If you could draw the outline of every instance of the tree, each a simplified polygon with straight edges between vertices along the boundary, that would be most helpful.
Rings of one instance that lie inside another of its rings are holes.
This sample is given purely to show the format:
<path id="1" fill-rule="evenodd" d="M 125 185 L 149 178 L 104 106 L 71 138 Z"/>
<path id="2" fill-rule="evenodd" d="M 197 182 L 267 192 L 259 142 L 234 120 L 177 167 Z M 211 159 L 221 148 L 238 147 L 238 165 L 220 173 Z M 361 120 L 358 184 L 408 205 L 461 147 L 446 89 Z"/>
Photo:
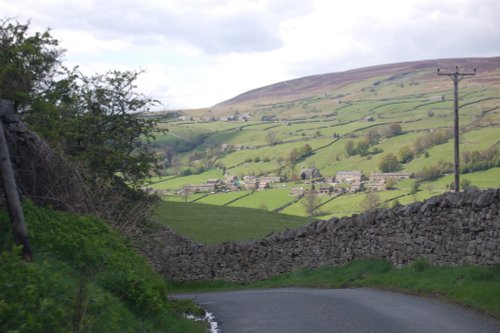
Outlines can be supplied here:
<path id="1" fill-rule="evenodd" d="M 316 191 L 312 189 L 305 193 L 304 198 L 303 205 L 306 213 L 310 216 L 315 216 L 318 212 L 318 207 L 317 209 L 318 203 L 318 195 Z"/>
<path id="2" fill-rule="evenodd" d="M 365 137 L 371 147 L 377 144 L 380 138 L 380 136 L 379 132 L 375 129 L 370 129 L 365 135 Z"/>
<path id="3" fill-rule="evenodd" d="M 312 153 L 312 151 L 313 151 L 311 146 L 307 143 L 301 148 L 300 147 L 300 152 L 301 156 L 305 156 Z"/>
<path id="4" fill-rule="evenodd" d="M 76 79 L 77 83 L 74 93 L 77 97 L 73 106 L 77 112 L 64 122 L 67 129 L 62 139 L 65 144 L 64 149 L 67 154 L 84 161 L 90 173 L 106 179 L 114 179 L 119 173 L 123 180 L 134 186 L 139 185 L 143 179 L 149 176 L 151 172 L 159 170 L 159 157 L 149 150 L 146 143 L 153 138 L 156 127 L 154 120 L 139 117 L 141 113 L 146 111 L 156 102 L 135 92 L 135 82 L 141 72 L 127 71 L 110 71 L 105 74 L 86 77 L 80 74 Z M 36 122 L 37 113 L 30 119 L 32 123 Z M 42 134 L 44 129 L 38 129 Z"/>
<path id="5" fill-rule="evenodd" d="M 360 204 L 362 211 L 365 212 L 373 209 L 377 207 L 377 206 L 380 202 L 380 196 L 376 193 L 372 192 L 368 192 L 363 199 Z"/>
<path id="6" fill-rule="evenodd" d="M 379 164 L 379 169 L 383 172 L 396 172 L 400 170 L 401 169 L 401 165 L 397 158 L 394 154 L 390 153 L 387 154 L 383 156 L 381 161 Z"/>
<path id="7" fill-rule="evenodd" d="M 51 36 L 49 30 L 32 34 L 29 33 L 29 28 L 30 22 L 24 24 L 8 19 L 2 19 L 0 22 L 0 97 L 6 99 L 13 101 L 16 109 L 20 110 L 24 109 L 34 95 L 45 89 L 48 84 L 53 81 L 54 76 L 58 73 L 61 68 L 61 58 L 64 51 L 58 47 L 58 41 Z"/>
<path id="8" fill-rule="evenodd" d="M 60 63 L 63 52 L 58 46 L 58 41 L 51 36 L 49 30 L 39 33 L 29 34 L 29 22 L 25 24 L 4 19 L 0 24 L 0 97 L 13 100 L 24 121 L 53 147 L 57 147 L 67 155 L 77 160 L 86 169 L 89 180 L 94 181 L 99 178 L 114 182 L 124 181 L 136 188 L 151 172 L 158 171 L 159 157 L 147 149 L 146 144 L 152 138 L 156 127 L 154 121 L 139 116 L 142 112 L 147 111 L 155 101 L 137 93 L 135 83 L 141 72 L 131 71 L 110 71 L 104 74 L 87 77 L 75 70 L 67 70 Z"/>
<path id="9" fill-rule="evenodd" d="M 387 137 L 391 137 L 399 135 L 403 133 L 401 125 L 397 123 L 393 123 L 388 126 L 386 131 L 387 133 Z"/>
<path id="10" fill-rule="evenodd" d="M 367 140 L 361 140 L 357 142 L 356 152 L 358 153 L 362 156 L 364 156 L 369 153 L 368 152 L 370 145 L 369 141 Z"/>
<path id="11" fill-rule="evenodd" d="M 269 131 L 266 135 L 265 138 L 266 142 L 270 145 L 275 145 L 277 142 L 277 133 L 273 131 Z"/>
<path id="12" fill-rule="evenodd" d="M 347 155 L 348 156 L 352 156 L 356 154 L 356 152 L 355 145 L 353 140 L 348 140 L 345 146 L 345 151 Z"/>
<path id="13" fill-rule="evenodd" d="M 397 180 L 391 177 L 392 178 L 388 178 L 386 182 L 386 188 L 390 190 L 396 188 Z"/>
<path id="14" fill-rule="evenodd" d="M 193 191 L 190 185 L 185 185 L 187 186 L 184 186 L 181 192 L 184 202 L 187 202 Z"/>
<path id="15" fill-rule="evenodd" d="M 410 147 L 406 146 L 402 146 L 398 152 L 399 160 L 402 164 L 410 162 L 415 156 L 414 152 L 413 151 Z"/>

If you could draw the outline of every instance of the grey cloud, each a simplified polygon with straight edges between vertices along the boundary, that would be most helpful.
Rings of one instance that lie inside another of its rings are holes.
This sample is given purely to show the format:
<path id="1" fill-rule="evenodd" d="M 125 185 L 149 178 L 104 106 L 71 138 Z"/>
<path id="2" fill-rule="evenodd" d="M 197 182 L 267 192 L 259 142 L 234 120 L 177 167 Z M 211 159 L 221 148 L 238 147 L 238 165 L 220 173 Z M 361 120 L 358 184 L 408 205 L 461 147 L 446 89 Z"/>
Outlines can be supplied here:
<path id="1" fill-rule="evenodd" d="M 282 46 L 282 42 L 279 36 L 279 22 L 283 18 L 301 14 L 311 9 L 307 1 L 288 1 L 280 0 L 270 1 L 268 6 L 263 10 L 253 7 L 243 10 L 238 10 L 219 15 L 215 15 L 209 10 L 224 3 L 220 1 L 202 2 L 204 5 L 196 5 L 196 1 L 186 1 L 186 5 L 181 11 L 173 12 L 166 6 L 156 3 L 110 0 L 83 4 L 60 3 L 55 7 L 51 8 L 46 5 L 43 9 L 46 17 L 51 17 L 50 12 L 58 13 L 48 24 L 54 28 L 81 29 L 94 32 L 99 38 L 106 39 L 126 37 L 132 36 L 140 45 L 152 37 L 160 37 L 168 41 L 179 41 L 193 46 L 200 49 L 209 54 L 217 54 L 229 52 L 255 52 L 273 50 Z"/>

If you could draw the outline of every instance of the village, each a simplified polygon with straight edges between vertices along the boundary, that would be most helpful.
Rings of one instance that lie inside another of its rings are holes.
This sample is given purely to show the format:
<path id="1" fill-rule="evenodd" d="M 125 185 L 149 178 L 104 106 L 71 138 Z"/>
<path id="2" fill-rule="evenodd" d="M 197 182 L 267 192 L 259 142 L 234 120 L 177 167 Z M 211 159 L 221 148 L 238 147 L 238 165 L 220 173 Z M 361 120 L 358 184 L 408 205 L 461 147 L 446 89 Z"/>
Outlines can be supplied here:
<path id="1" fill-rule="evenodd" d="M 334 193 L 341 193 L 348 192 L 353 193 L 363 191 L 383 191 L 391 189 L 397 181 L 413 178 L 413 174 L 405 172 L 381 173 L 373 173 L 367 176 L 361 171 L 338 171 L 335 176 L 327 177 L 323 177 L 318 169 L 312 168 L 303 168 L 300 173 L 300 178 L 303 184 L 312 186 L 316 191 L 318 195 L 331 195 Z M 247 175 L 240 178 L 236 176 L 226 174 L 224 180 L 218 179 L 208 179 L 204 184 L 196 184 L 186 185 L 175 193 L 181 196 L 188 194 L 201 193 L 214 194 L 220 192 L 224 192 L 244 190 L 260 191 L 278 187 L 282 184 L 285 186 L 283 177 L 277 176 L 253 176 Z M 292 187 L 289 195 L 297 197 L 303 195 L 306 190 L 304 187 L 296 186 Z M 161 195 L 167 194 L 163 189 L 155 193 Z"/>

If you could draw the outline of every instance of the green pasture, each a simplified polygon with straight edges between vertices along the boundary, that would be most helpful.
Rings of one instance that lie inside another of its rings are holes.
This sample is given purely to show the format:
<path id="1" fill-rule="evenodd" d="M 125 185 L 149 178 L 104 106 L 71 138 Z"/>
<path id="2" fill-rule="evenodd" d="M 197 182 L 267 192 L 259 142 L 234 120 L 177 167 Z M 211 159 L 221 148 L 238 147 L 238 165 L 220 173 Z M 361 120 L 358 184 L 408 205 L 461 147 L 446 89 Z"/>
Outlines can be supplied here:
<path id="1" fill-rule="evenodd" d="M 176 195 L 165 195 L 167 196 L 162 196 L 162 200 L 168 201 L 181 202 L 185 202 L 186 198 L 182 196 Z M 195 194 L 190 194 L 187 198 L 187 202 L 192 202 L 208 194 L 206 193 L 193 193 Z"/>
<path id="2" fill-rule="evenodd" d="M 157 189 L 181 189 L 183 186 L 191 184 L 192 185 L 205 183 L 209 179 L 223 179 L 222 171 L 219 169 L 210 169 L 200 174 L 181 177 L 169 179 L 155 184 L 151 184 L 150 187 Z"/>
<path id="3" fill-rule="evenodd" d="M 295 228 L 303 225 L 312 220 L 306 218 L 275 213 L 257 209 L 209 205 L 190 203 L 184 203 L 163 201 L 159 203 L 154 212 L 154 218 L 167 225 L 177 232 L 194 240 L 201 243 L 211 244 L 220 243 L 228 241 L 248 241 L 262 238 L 271 232 L 284 230 L 290 228 Z"/>
<path id="4" fill-rule="evenodd" d="M 478 171 L 473 173 L 460 175 L 460 179 L 462 180 L 466 179 L 470 181 L 472 185 L 483 189 L 494 188 L 500 188 L 500 167 L 494 168 L 482 171 Z M 439 191 L 447 190 L 448 186 L 454 182 L 454 174 L 449 174 L 438 179 L 432 182 L 422 182 L 421 188 L 424 189 L 430 186 L 433 189 Z"/>
<path id="5" fill-rule="evenodd" d="M 276 189 L 263 190 L 259 190 L 254 192 L 249 196 L 243 198 L 230 204 L 229 206 L 236 207 L 257 208 L 271 211 L 280 207 L 293 200 L 295 198 L 290 195 L 290 189 L 286 188 L 274 188 Z"/>
<path id="6" fill-rule="evenodd" d="M 221 206 L 226 204 L 236 199 L 244 196 L 252 192 L 247 190 L 245 191 L 225 192 L 211 194 L 197 201 L 196 202 L 196 203 L 203 204 L 216 205 Z"/>
<path id="7" fill-rule="evenodd" d="M 460 151 L 463 152 L 467 151 L 484 150 L 496 144 L 500 139 L 500 127 L 492 127 L 478 130 L 474 130 L 461 135 Z M 434 146 L 428 149 L 429 157 L 421 156 L 408 163 L 404 169 L 407 170 L 416 172 L 421 170 L 426 167 L 436 164 L 440 161 L 444 161 L 453 162 L 453 139 L 450 139 L 448 142 L 443 144 Z"/>

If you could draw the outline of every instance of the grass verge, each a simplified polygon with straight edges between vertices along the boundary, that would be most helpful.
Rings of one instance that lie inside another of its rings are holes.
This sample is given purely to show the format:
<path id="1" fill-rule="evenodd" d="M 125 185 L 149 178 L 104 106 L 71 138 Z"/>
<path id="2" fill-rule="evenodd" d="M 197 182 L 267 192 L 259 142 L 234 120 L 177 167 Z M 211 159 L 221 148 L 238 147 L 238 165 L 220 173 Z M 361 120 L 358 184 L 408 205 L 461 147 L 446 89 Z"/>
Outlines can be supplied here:
<path id="1" fill-rule="evenodd" d="M 0 321 L 0 332 L 202 332 L 207 331 L 203 324 L 192 322 L 182 317 L 183 311 L 193 312 L 193 305 L 188 303 L 170 302 L 167 298 L 168 286 L 165 280 L 151 269 L 144 258 L 136 253 L 120 234 L 98 219 L 36 207 L 28 203 L 24 205 L 25 215 L 34 254 L 34 263 L 25 263 L 19 256 L 20 249 L 13 245 L 10 223 L 5 210 L 0 210 Z"/>
<path id="2" fill-rule="evenodd" d="M 239 284 L 220 281 L 204 282 L 172 283 L 172 288 L 177 292 L 209 291 L 256 288 L 305 287 L 328 288 L 342 288 L 365 287 L 379 288 L 425 296 L 438 297 L 442 299 L 466 306 L 472 309 L 500 318 L 500 266 L 484 267 L 471 266 L 455 267 L 434 267 L 425 260 L 419 260 L 410 266 L 403 268 L 395 268 L 388 262 L 384 260 L 369 259 L 367 260 L 356 260 L 342 267 L 330 268 L 323 268 L 315 270 L 305 269 L 277 276 L 271 279 L 249 284 Z"/>

